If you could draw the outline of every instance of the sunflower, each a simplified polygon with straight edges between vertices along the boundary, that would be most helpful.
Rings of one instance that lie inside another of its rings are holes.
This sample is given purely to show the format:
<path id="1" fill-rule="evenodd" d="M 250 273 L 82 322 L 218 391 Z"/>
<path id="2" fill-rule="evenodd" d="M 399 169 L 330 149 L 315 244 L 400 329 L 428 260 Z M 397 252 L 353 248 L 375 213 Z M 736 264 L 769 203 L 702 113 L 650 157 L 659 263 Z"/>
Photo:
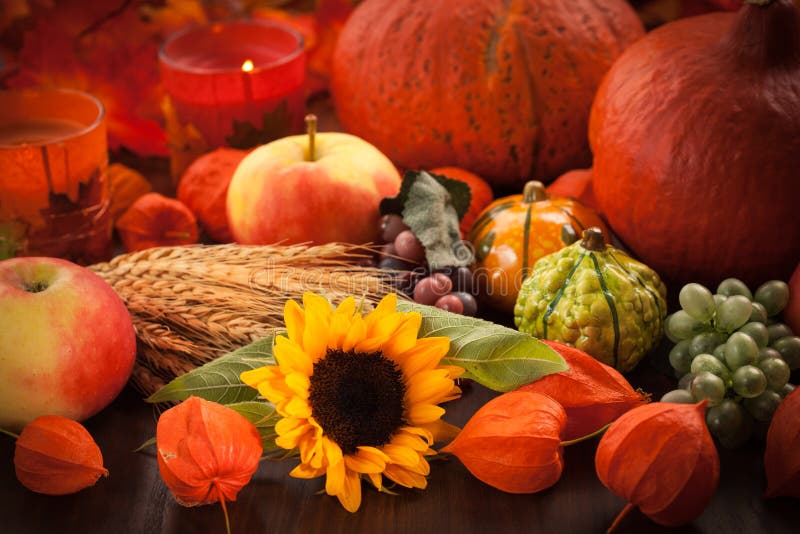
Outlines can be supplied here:
<path id="1" fill-rule="evenodd" d="M 313 478 L 326 475 L 326 492 L 337 497 L 344 508 L 354 513 L 360 506 L 362 475 L 381 491 L 384 477 L 404 487 L 424 489 L 430 468 L 425 456 L 436 453 L 430 446 L 454 428 L 440 419 L 446 411 L 437 404 L 460 397 L 460 392 L 453 380 L 464 371 L 459 367 L 438 365 L 449 349 L 449 339 L 445 337 L 417 338 L 422 319 L 419 313 L 396 312 L 397 295 L 387 295 L 370 314 L 362 316 L 353 297 L 347 298 L 334 310 L 328 300 L 311 292 L 303 296 L 303 309 L 294 300 L 287 301 L 284 312 L 287 336 L 276 336 L 273 352 L 277 365 L 258 368 L 241 374 L 241 379 L 275 405 L 282 418 L 276 425 L 276 445 L 286 449 L 299 448 L 301 462 L 289 475 L 299 478 Z"/>

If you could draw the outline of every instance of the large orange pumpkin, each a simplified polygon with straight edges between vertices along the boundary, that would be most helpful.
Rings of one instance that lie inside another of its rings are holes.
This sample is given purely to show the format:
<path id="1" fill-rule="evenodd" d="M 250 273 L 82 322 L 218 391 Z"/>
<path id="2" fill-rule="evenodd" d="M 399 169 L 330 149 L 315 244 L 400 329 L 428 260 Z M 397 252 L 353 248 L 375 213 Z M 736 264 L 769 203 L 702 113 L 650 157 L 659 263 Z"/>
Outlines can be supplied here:
<path id="1" fill-rule="evenodd" d="M 365 0 L 352 14 L 340 36 L 334 56 L 332 87 L 337 114 L 344 128 L 375 145 L 402 168 L 428 168 L 451 164 L 471 170 L 494 185 L 521 186 L 528 177 L 547 181 L 568 169 L 588 165 L 591 159 L 586 138 L 588 111 L 602 77 L 623 49 L 644 34 L 641 24 L 633 10 L 624 0 L 528 0 L 512 2 L 501 0 Z"/>
<path id="2" fill-rule="evenodd" d="M 594 154 L 593 187 L 599 207 L 615 232 L 635 255 L 671 282 L 699 281 L 714 287 L 722 278 L 738 277 L 753 287 L 768 279 L 787 279 L 800 258 L 800 149 L 800 10 L 790 1 L 748 0 L 739 13 L 714 13 L 677 21 L 658 28 L 626 51 L 606 76 L 593 105 L 589 135 Z"/>

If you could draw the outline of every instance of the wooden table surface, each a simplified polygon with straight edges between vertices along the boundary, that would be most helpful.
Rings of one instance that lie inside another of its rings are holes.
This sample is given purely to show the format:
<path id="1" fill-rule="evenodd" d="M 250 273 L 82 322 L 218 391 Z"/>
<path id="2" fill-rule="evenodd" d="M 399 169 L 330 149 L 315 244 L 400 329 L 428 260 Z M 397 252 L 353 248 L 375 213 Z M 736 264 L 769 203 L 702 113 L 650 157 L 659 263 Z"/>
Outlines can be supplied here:
<path id="1" fill-rule="evenodd" d="M 398 489 L 399 496 L 380 494 L 364 485 L 362 506 L 356 514 L 347 513 L 333 497 L 317 494 L 324 486 L 322 479 L 298 480 L 287 476 L 296 461 L 265 462 L 229 509 L 233 533 L 324 533 L 377 532 L 456 534 L 496 532 L 579 533 L 604 532 L 625 503 L 601 485 L 593 471 L 596 439 L 566 448 L 563 479 L 550 489 L 533 495 L 509 495 L 477 481 L 456 459 L 433 461 L 427 490 Z M 187 509 L 175 503 L 159 476 L 153 446 L 142 454 L 131 451 L 154 435 L 157 412 L 129 388 L 109 407 L 85 424 L 102 449 L 110 476 L 93 487 L 70 496 L 52 497 L 32 493 L 17 483 L 13 468 L 13 439 L 0 437 L 0 507 L 3 511 L 0 532 L 5 534 L 66 533 L 224 533 L 223 513 L 218 505 Z M 693 524 L 677 530 L 657 526 L 636 510 L 623 520 L 618 533 L 677 532 L 717 534 L 798 532 L 800 509 L 796 500 L 782 498 L 766 501 L 761 498 L 764 489 L 763 444 L 753 443 L 737 451 L 721 450 L 721 477 L 718 491 L 705 513 Z M 481 404 L 496 394 L 471 383 L 462 399 L 446 404 L 448 420 L 461 426 Z M 629 378 L 633 385 L 659 395 L 672 386 L 667 378 L 646 365 Z"/>

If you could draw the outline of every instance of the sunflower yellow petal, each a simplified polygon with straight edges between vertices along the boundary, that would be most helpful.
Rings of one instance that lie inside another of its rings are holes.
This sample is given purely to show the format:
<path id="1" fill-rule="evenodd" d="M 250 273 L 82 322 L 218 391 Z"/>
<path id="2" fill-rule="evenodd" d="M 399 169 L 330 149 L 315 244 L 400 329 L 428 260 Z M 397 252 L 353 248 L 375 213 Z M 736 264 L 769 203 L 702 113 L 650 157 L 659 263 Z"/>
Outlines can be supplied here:
<path id="1" fill-rule="evenodd" d="M 284 408 L 285 412 L 292 417 L 301 418 L 309 418 L 312 414 L 311 408 L 306 400 L 295 396 L 288 402 Z"/>
<path id="2" fill-rule="evenodd" d="M 391 439 L 390 444 L 405 447 L 420 452 L 426 451 L 429 447 L 428 443 L 420 437 L 420 436 L 403 432 L 397 432 Z"/>
<path id="3" fill-rule="evenodd" d="M 279 370 L 278 366 L 263 366 L 251 370 L 242 372 L 240 375 L 240 380 L 247 385 L 252 387 L 257 388 L 260 383 L 265 381 L 270 380 L 282 375 Z"/>
<path id="4" fill-rule="evenodd" d="M 370 446 L 358 446 L 357 448 L 360 455 L 370 458 L 373 461 L 379 461 L 385 463 L 390 460 L 388 456 L 383 452 L 379 448 Z"/>
<path id="5" fill-rule="evenodd" d="M 282 415 L 286 415 L 285 406 L 290 399 L 292 398 L 293 394 L 286 384 L 284 378 L 261 382 L 258 386 L 259 393 L 270 402 L 276 405 L 278 412 Z"/>
<path id="6" fill-rule="evenodd" d="M 382 459 L 357 453 L 355 454 L 344 456 L 345 463 L 348 470 L 360 473 L 381 473 L 385 467 L 386 463 Z"/>
<path id="7" fill-rule="evenodd" d="M 337 307 L 334 313 L 337 314 L 342 314 L 351 317 L 355 315 L 356 311 L 356 302 L 354 296 L 349 296 L 340 303 Z"/>
<path id="8" fill-rule="evenodd" d="M 382 489 L 382 474 L 368 473 L 366 475 L 375 488 L 379 491 Z"/>
<path id="9" fill-rule="evenodd" d="M 344 483 L 344 489 L 337 496 L 338 500 L 346 510 L 352 513 L 357 511 L 360 506 L 361 500 L 361 484 L 359 475 L 355 473 L 347 472 Z"/>
<path id="10" fill-rule="evenodd" d="M 403 320 L 395 331 L 382 347 L 383 352 L 390 357 L 404 353 L 414 347 L 417 341 L 417 337 L 423 316 L 417 312 L 411 312 L 406 314 Z"/>
<path id="11" fill-rule="evenodd" d="M 342 350 L 346 352 L 354 349 L 357 343 L 361 341 L 365 338 L 367 329 L 364 320 L 359 316 L 355 316 L 348 330 L 342 343 Z"/>
<path id="12" fill-rule="evenodd" d="M 407 421 L 413 425 L 418 425 L 431 422 L 441 417 L 445 413 L 444 409 L 438 406 L 430 404 L 418 404 L 411 407 L 408 411 Z"/>
<path id="13" fill-rule="evenodd" d="M 328 333 L 328 338 L 326 344 L 328 348 L 341 349 L 349 331 L 352 320 L 352 317 L 343 314 L 335 313 L 331 317 L 330 325 Z"/>
<path id="14" fill-rule="evenodd" d="M 411 377 L 417 373 L 422 371 L 436 368 L 443 357 L 447 354 L 450 344 L 450 339 L 446 337 L 431 337 L 418 339 L 413 347 L 405 352 L 392 359 L 398 362 L 406 377 Z"/>
<path id="15" fill-rule="evenodd" d="M 324 454 L 330 464 L 339 463 L 343 458 L 343 454 L 339 445 L 332 440 L 325 436 L 321 438 Z"/>
<path id="16" fill-rule="evenodd" d="M 444 396 L 436 402 L 441 403 L 448 402 L 460 398 L 462 392 L 459 387 L 454 385 L 450 391 Z"/>
<path id="17" fill-rule="evenodd" d="M 275 342 L 273 349 L 273 354 L 281 369 L 285 373 L 292 371 L 296 371 L 307 375 L 311 375 L 313 371 L 313 362 L 311 357 L 305 351 L 302 347 L 293 341 L 283 336 L 277 336 Z"/>
<path id="18" fill-rule="evenodd" d="M 391 463 L 406 466 L 412 466 L 417 464 L 420 460 L 420 456 L 418 452 L 411 448 L 390 443 L 383 445 L 382 450 L 390 457 Z"/>
<path id="19" fill-rule="evenodd" d="M 418 436 L 424 440 L 430 447 L 434 442 L 434 437 L 431 433 L 426 427 L 410 426 L 401 427 L 400 431 L 403 432 Z"/>
<path id="20" fill-rule="evenodd" d="M 373 323 L 378 321 L 387 314 L 393 313 L 396 311 L 397 299 L 397 294 L 391 293 L 383 297 L 374 310 L 365 316 L 365 320 L 371 325 Z"/>
<path id="21" fill-rule="evenodd" d="M 293 372 L 286 376 L 285 382 L 288 388 L 301 399 L 308 399 L 309 396 L 310 380 L 308 376 L 302 373 L 297 372 Z"/>
<path id="22" fill-rule="evenodd" d="M 387 341 L 396 334 L 396 333 L 405 322 L 406 314 L 398 312 L 388 314 L 372 325 L 368 325 L 368 336 L 370 337 L 381 338 Z"/>
<path id="23" fill-rule="evenodd" d="M 406 401 L 412 406 L 419 403 L 424 403 L 437 404 L 453 389 L 454 385 L 453 380 L 449 378 L 449 374 L 447 370 L 434 369 L 421 372 L 415 375 L 409 384 L 406 394 Z"/>
<path id="24" fill-rule="evenodd" d="M 306 464 L 301 463 L 292 470 L 289 475 L 295 478 L 309 479 L 319 477 L 325 473 L 325 468 L 316 469 L 312 468 Z"/>
<path id="25" fill-rule="evenodd" d="M 276 423 L 274 428 L 276 433 L 279 435 L 285 435 L 302 427 L 305 430 L 310 430 L 311 428 L 306 419 L 295 418 L 291 417 L 284 417 Z"/>
<path id="26" fill-rule="evenodd" d="M 298 446 L 301 442 L 306 434 L 310 432 L 311 428 L 306 425 L 302 425 L 289 430 L 275 438 L 275 442 L 279 447 L 290 450 Z"/>
<path id="27" fill-rule="evenodd" d="M 423 428 L 432 434 L 434 442 L 447 442 L 451 441 L 460 433 L 461 429 L 460 427 L 450 424 L 442 419 L 437 420 L 423 425 Z"/>
<path id="28" fill-rule="evenodd" d="M 338 495 L 344 491 L 344 485 L 346 474 L 346 465 L 344 459 L 343 459 L 336 463 L 330 463 L 327 468 L 325 489 L 327 494 L 332 495 Z"/>
<path id="29" fill-rule="evenodd" d="M 386 477 L 400 485 L 410 488 L 417 488 L 424 489 L 427 485 L 427 479 L 423 476 L 417 473 L 415 473 L 402 466 L 390 464 L 383 473 Z"/>
<path id="30" fill-rule="evenodd" d="M 305 316 L 304 312 L 297 302 L 293 300 L 287 300 L 284 307 L 284 321 L 286 326 L 288 338 L 295 342 L 295 343 L 302 344 L 303 336 L 305 325 Z"/>
<path id="31" fill-rule="evenodd" d="M 437 368 L 444 369 L 448 370 L 450 377 L 454 379 L 459 377 L 466 371 L 463 367 L 452 365 L 441 365 Z"/>

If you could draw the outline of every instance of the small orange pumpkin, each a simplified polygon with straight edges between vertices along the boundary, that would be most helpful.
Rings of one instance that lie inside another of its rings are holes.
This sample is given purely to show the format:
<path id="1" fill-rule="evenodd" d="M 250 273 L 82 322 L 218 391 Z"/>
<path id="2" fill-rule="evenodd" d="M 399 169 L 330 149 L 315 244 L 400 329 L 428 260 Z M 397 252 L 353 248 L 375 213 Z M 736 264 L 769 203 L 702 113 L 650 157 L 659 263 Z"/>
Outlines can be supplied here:
<path id="1" fill-rule="evenodd" d="M 574 199 L 548 195 L 543 184 L 537 181 L 529 181 L 525 186 L 522 194 L 497 199 L 482 212 L 470 230 L 469 238 L 475 249 L 474 281 L 484 301 L 501 311 L 512 313 L 521 284 L 537 260 L 576 241 L 586 227 L 599 226 L 606 235 L 610 235 L 607 228 L 597 213 Z"/>

